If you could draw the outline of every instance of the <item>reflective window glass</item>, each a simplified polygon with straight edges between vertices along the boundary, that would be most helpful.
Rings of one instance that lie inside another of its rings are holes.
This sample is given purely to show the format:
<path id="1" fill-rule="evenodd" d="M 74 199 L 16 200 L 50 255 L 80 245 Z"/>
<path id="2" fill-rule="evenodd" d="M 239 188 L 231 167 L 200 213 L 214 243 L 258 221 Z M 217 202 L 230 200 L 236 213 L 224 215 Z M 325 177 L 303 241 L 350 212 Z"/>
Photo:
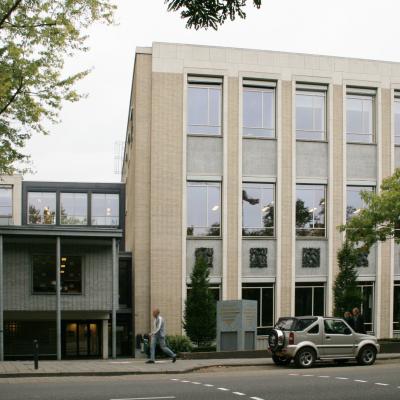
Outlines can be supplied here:
<path id="1" fill-rule="evenodd" d="M 87 193 L 61 193 L 60 198 L 60 218 L 61 224 L 66 225 L 87 225 Z"/>
<path id="2" fill-rule="evenodd" d="M 187 182 L 187 236 L 220 236 L 221 220 L 221 194 L 220 183 L 212 182 Z"/>
<path id="3" fill-rule="evenodd" d="M 321 185 L 297 185 L 296 192 L 297 196 L 296 205 L 296 232 L 298 236 L 325 236 L 325 209 L 326 205 L 325 192 L 325 186 Z"/>
<path id="4" fill-rule="evenodd" d="M 243 226 L 243 236 L 274 236 L 274 184 L 250 183 L 244 183 L 242 193 L 242 204 L 243 216 L 242 220 Z"/>
<path id="5" fill-rule="evenodd" d="M 325 108 L 326 110 L 325 101 L 326 97 L 324 92 L 302 91 L 297 91 L 296 96 L 296 138 L 302 140 L 325 140 L 326 135 L 325 130 L 326 123 L 325 120 Z"/>
<path id="6" fill-rule="evenodd" d="M 374 187 L 366 186 L 347 186 L 347 199 L 346 216 L 347 220 L 351 219 L 351 218 L 359 213 L 365 206 L 364 200 L 362 199 L 361 194 L 363 192 L 372 192 L 376 189 Z"/>
<path id="7" fill-rule="evenodd" d="M 38 224 L 51 225 L 56 223 L 56 193 L 50 192 L 28 192 L 28 224 Z"/>
<path id="8" fill-rule="evenodd" d="M 374 107 L 374 96 L 347 95 L 346 104 L 346 108 L 347 142 L 362 143 L 373 143 L 374 128 L 373 130 L 374 122 L 374 115 L 373 111 Z"/>
<path id="9" fill-rule="evenodd" d="M 91 206 L 92 204 L 91 213 L 91 221 L 92 225 L 115 226 L 119 226 L 119 195 L 117 194 L 104 193 L 100 194 L 96 193 L 92 195 Z"/>

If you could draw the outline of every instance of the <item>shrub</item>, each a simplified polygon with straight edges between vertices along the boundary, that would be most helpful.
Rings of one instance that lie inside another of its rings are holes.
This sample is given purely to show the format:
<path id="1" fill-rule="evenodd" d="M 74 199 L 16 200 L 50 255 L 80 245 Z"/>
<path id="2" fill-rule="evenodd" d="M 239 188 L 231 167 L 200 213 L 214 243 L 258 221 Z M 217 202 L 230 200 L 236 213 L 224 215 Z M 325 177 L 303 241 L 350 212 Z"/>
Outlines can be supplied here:
<path id="1" fill-rule="evenodd" d="M 191 352 L 193 348 L 192 344 L 189 338 L 185 336 L 177 335 L 173 336 L 167 336 L 167 341 L 168 345 L 170 348 L 174 353 Z"/>

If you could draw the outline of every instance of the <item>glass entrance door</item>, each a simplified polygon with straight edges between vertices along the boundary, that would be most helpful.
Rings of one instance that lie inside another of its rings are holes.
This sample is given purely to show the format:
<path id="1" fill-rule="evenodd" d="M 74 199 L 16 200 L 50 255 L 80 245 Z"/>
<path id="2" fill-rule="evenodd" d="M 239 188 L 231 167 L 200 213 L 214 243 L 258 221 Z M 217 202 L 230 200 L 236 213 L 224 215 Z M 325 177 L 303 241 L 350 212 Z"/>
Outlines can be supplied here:
<path id="1" fill-rule="evenodd" d="M 65 335 L 64 340 L 64 351 L 66 357 L 95 357 L 100 355 L 100 345 L 99 324 L 96 322 L 66 322 L 64 331 Z"/>

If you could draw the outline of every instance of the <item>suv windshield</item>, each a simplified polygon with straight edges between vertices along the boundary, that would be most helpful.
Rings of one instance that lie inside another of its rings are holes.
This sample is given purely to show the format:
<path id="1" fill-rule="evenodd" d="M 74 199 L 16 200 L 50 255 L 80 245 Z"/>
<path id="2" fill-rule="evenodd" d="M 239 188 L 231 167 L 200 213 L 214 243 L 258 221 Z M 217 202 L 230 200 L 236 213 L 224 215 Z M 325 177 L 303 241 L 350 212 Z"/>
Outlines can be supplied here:
<path id="1" fill-rule="evenodd" d="M 318 319 L 316 318 L 283 318 L 279 319 L 275 326 L 275 328 L 285 331 L 302 331 L 309 327 L 312 324 Z"/>

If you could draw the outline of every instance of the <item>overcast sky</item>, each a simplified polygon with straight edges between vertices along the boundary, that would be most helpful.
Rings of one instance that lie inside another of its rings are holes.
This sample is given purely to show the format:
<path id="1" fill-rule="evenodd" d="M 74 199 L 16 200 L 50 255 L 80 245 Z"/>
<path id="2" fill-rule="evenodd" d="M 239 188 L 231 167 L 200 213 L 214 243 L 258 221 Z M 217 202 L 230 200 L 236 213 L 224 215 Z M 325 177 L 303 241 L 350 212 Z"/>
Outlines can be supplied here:
<path id="1" fill-rule="evenodd" d="M 153 41 L 215 45 L 308 53 L 376 59 L 400 62 L 400 25 L 398 21 L 400 13 L 400 0 L 264 0 L 260 11 L 248 6 L 248 19 L 228 22 L 216 32 L 188 30 L 178 14 L 167 13 L 164 0 L 114 0 L 118 7 L 117 18 L 119 26 L 95 26 L 90 30 L 89 51 L 68 61 L 66 70 L 72 72 L 82 69 L 93 68 L 92 73 L 79 84 L 80 91 L 87 93 L 89 98 L 73 104 L 65 104 L 61 114 L 62 123 L 51 128 L 51 135 L 45 137 L 37 135 L 32 138 L 27 147 L 27 152 L 31 154 L 36 174 L 24 177 L 31 180 L 90 181 L 108 182 L 121 180 L 114 172 L 114 143 L 124 140 L 135 50 L 136 46 L 150 46 Z"/>

